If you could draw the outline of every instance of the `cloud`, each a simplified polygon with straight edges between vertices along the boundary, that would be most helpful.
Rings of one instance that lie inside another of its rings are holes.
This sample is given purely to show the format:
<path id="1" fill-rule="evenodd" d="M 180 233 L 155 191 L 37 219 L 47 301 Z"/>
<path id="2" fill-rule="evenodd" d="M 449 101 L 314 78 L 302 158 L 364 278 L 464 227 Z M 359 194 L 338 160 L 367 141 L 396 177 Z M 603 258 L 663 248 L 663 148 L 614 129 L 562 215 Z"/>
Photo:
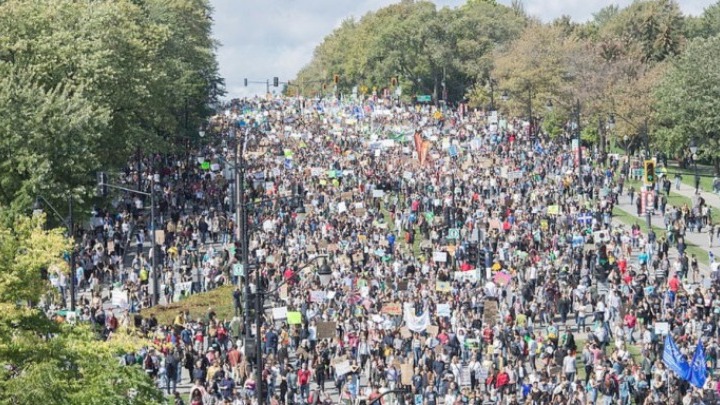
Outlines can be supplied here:
<path id="1" fill-rule="evenodd" d="M 368 12 L 398 2 L 391 0 L 211 0 L 214 7 L 214 35 L 221 43 L 218 53 L 221 75 L 225 78 L 229 98 L 242 97 L 265 93 L 265 81 L 277 76 L 282 82 L 292 79 L 299 70 L 312 59 L 314 48 L 345 19 L 352 17 L 358 18 Z M 562 15 L 568 15 L 576 21 L 585 21 L 591 18 L 593 13 L 610 4 L 607 0 L 524 0 L 527 13 L 540 17 L 544 21 L 550 21 Z M 698 14 L 715 0 L 682 0 L 681 7 L 685 13 Z M 463 4 L 465 0 L 435 0 L 438 7 L 448 6 L 455 7 Z M 633 0 L 622 0 L 614 2 L 622 7 L 629 5 Z M 263 83 L 244 86 L 244 78 Z M 509 5 L 512 0 L 501 0 L 498 2 Z"/>

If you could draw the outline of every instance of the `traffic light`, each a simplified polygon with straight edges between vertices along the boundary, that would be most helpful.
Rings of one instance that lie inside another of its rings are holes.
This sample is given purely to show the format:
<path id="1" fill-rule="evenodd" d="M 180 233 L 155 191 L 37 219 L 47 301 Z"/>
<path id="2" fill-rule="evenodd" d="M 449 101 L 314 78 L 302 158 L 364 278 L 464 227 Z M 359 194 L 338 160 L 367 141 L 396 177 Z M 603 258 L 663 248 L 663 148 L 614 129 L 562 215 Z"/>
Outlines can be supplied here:
<path id="1" fill-rule="evenodd" d="M 246 77 L 244 80 L 244 86 L 247 87 L 248 85 L 248 80 Z"/>
<path id="2" fill-rule="evenodd" d="M 337 74 L 336 73 L 333 77 L 333 80 L 336 85 L 339 84 L 340 76 Z"/>
<path id="3" fill-rule="evenodd" d="M 644 163 L 644 178 L 646 183 L 650 183 L 651 184 L 655 182 L 655 162 L 652 160 L 645 160 Z"/>
<path id="4" fill-rule="evenodd" d="M 240 241 L 236 241 L 234 244 L 235 247 L 234 258 L 236 261 L 237 262 L 242 262 L 242 246 Z"/>
<path id="5" fill-rule="evenodd" d="M 103 197 L 107 196 L 108 194 L 107 180 L 107 176 L 105 172 L 98 172 L 97 175 L 97 195 Z"/>
<path id="6" fill-rule="evenodd" d="M 392 77 L 391 80 L 391 84 L 393 87 L 397 86 L 398 82 L 397 77 Z"/>
<path id="7" fill-rule="evenodd" d="M 273 80 L 273 85 L 274 87 L 278 87 L 279 85 L 279 79 L 278 77 L 274 77 Z"/>

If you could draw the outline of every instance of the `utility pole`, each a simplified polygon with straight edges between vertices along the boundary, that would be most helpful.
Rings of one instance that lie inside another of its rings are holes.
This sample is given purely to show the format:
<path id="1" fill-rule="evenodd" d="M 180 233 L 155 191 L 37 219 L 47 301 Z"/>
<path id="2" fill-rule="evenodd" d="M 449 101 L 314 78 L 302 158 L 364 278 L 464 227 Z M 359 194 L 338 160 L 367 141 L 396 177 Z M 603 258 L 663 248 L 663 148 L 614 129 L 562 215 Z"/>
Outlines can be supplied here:
<path id="1" fill-rule="evenodd" d="M 153 279 L 153 305 L 160 305 L 159 280 L 159 270 L 157 266 L 157 260 L 158 252 L 156 244 L 155 214 L 155 208 L 154 175 L 150 180 L 150 189 L 151 219 L 150 228 L 151 232 L 150 236 L 151 238 L 152 260 L 151 260 Z"/>
<path id="2" fill-rule="evenodd" d="M 70 253 L 70 265 L 71 269 L 70 286 L 70 310 L 74 312 L 76 307 L 75 284 L 76 279 L 75 275 L 76 255 L 75 238 L 73 216 L 73 201 L 72 194 L 69 194 L 68 197 L 69 212 L 68 219 L 68 230 L 73 244 L 72 249 Z"/>
<path id="3" fill-rule="evenodd" d="M 581 135 L 580 112 L 580 104 L 579 100 L 576 100 L 576 105 L 575 109 L 576 117 L 576 122 L 577 126 L 576 127 L 577 133 L 576 133 L 578 148 L 578 172 L 579 176 L 582 176 L 582 150 Z"/>

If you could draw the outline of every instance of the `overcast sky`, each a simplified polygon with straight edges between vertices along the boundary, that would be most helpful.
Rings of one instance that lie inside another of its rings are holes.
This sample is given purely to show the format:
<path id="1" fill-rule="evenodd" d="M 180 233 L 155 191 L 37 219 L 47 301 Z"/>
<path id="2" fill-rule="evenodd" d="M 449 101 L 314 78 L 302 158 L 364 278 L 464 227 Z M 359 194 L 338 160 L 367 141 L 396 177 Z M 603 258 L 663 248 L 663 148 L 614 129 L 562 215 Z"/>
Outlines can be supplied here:
<path id="1" fill-rule="evenodd" d="M 292 79 L 299 70 L 311 60 L 314 48 L 347 17 L 360 17 L 367 12 L 399 1 L 387 0 L 211 0 L 215 8 L 214 19 L 214 35 L 222 44 L 218 51 L 220 73 L 225 79 L 229 99 L 265 92 L 265 84 L 244 87 L 244 78 L 263 82 L 276 76 L 285 81 Z M 577 21 L 589 20 L 594 12 L 609 4 L 628 5 L 633 0 L 524 0 L 525 11 L 547 22 L 565 13 Z M 718 0 L 678 0 L 684 13 L 699 14 L 706 7 Z M 436 5 L 454 7 L 463 4 L 466 0 L 435 0 Z M 511 0 L 498 0 L 504 4 L 510 4 Z"/>

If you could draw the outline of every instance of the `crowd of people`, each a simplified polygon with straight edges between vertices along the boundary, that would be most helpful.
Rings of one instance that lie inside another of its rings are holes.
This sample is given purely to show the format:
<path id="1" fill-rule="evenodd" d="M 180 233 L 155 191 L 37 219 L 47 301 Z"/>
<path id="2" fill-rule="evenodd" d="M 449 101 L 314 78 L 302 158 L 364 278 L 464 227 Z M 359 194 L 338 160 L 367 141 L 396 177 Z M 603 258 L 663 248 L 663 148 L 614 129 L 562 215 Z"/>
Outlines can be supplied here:
<path id="1" fill-rule="evenodd" d="M 692 207 L 671 207 L 661 197 L 666 182 L 656 183 L 656 215 L 664 215 L 667 231 L 643 233 L 639 225 L 619 222 L 612 213 L 621 199 L 635 199 L 641 193 L 631 185 L 631 162 L 628 156 L 603 154 L 589 144 L 580 155 L 573 149 L 571 127 L 554 139 L 521 120 L 478 111 L 398 104 L 390 99 L 370 99 L 363 102 L 257 98 L 235 101 L 212 121 L 215 142 L 179 156 L 150 156 L 131 162 L 119 181 L 157 192 L 159 250 L 147 253 L 144 241 L 152 236 L 146 200 L 125 193 L 113 201 L 114 212 L 98 213 L 76 272 L 78 287 L 91 289 L 94 298 L 83 303 L 83 319 L 102 325 L 108 334 L 123 326 L 133 327 L 153 340 L 155 345 L 122 360 L 144 368 L 178 404 L 254 404 L 258 389 L 266 404 L 393 404 L 402 401 L 421 405 L 490 404 L 717 404 L 720 385 L 713 375 L 718 355 L 720 296 L 709 272 L 702 273 L 697 257 L 688 254 L 685 234 L 713 224 L 701 200 Z M 132 315 L 150 303 L 151 255 L 156 253 L 165 303 L 224 284 L 235 284 L 235 314 L 179 312 L 170 326 Z M 235 224 L 233 182 L 228 174 L 238 141 L 245 144 L 250 266 L 237 272 Z M 701 388 L 670 371 L 663 362 L 664 342 L 668 332 L 689 360 L 700 337 L 707 353 L 709 377 Z M 271 308 L 263 314 L 247 314 L 244 305 L 245 283 L 274 293 L 267 296 Z M 127 312 L 103 309 L 101 282 L 115 282 L 114 294 L 127 294 Z M 258 364 L 248 337 L 261 334 L 263 362 Z M 261 330 L 246 329 L 244 316 L 261 317 Z M 175 386 L 184 379 L 193 383 L 188 395 L 179 395 Z M 122 259 L 135 245 L 137 252 L 129 266 Z M 331 276 L 320 277 L 317 268 L 328 266 Z"/>

